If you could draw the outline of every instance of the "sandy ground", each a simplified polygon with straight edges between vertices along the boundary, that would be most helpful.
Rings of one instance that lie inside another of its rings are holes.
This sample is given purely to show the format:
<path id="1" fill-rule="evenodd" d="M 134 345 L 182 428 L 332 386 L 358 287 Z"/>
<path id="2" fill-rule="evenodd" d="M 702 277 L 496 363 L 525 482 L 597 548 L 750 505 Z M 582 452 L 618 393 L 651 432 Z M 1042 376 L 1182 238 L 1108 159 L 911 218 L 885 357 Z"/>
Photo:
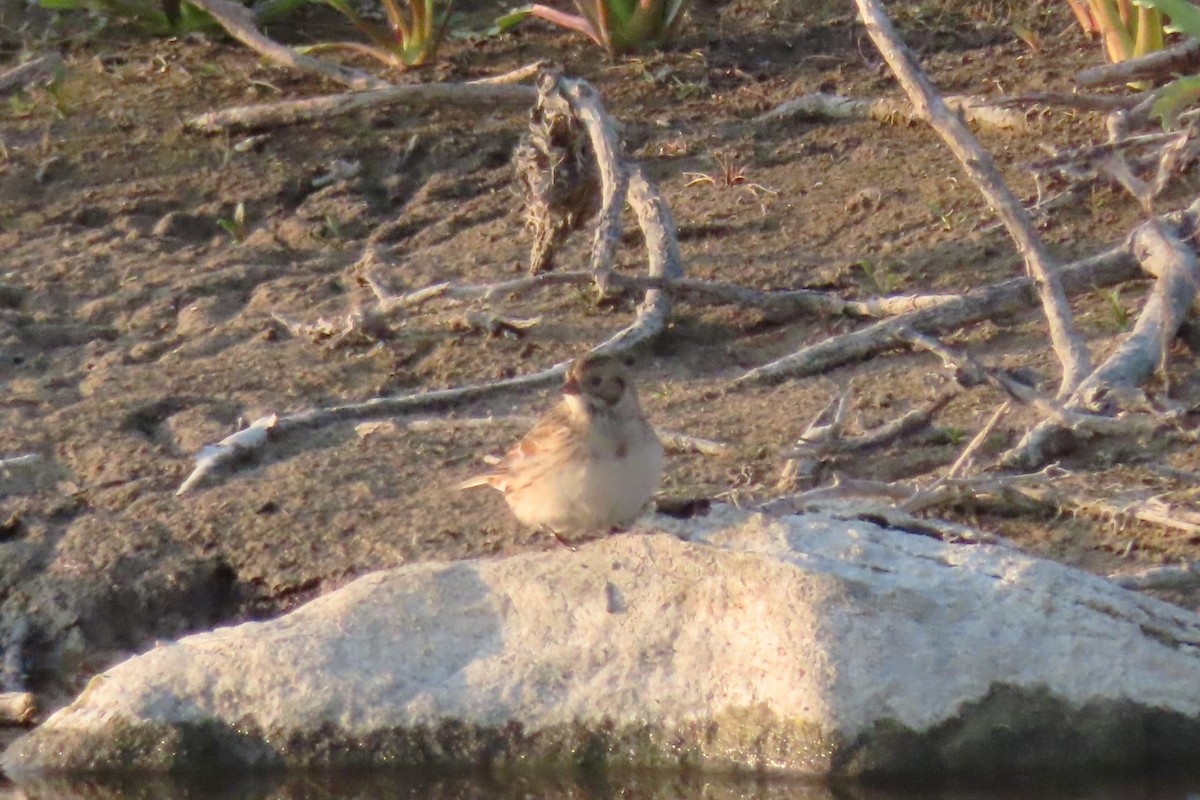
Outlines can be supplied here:
<path id="1" fill-rule="evenodd" d="M 497 495 L 449 490 L 522 433 L 515 425 L 417 432 L 390 425 L 366 433 L 348 421 L 290 438 L 258 461 L 179 498 L 174 495 L 198 450 L 265 412 L 281 413 L 523 374 L 581 352 L 630 321 L 638 298 L 625 296 L 598 306 L 589 290 L 559 289 L 499 301 L 493 311 L 542 321 L 519 339 L 464 332 L 450 323 L 464 310 L 432 305 L 396 321 L 389 337 L 334 347 L 287 334 L 272 318 L 337 321 L 370 296 L 353 268 L 372 229 L 400 219 L 378 279 L 396 292 L 442 281 L 487 282 L 521 275 L 529 252 L 509 157 L 525 123 L 525 110 L 391 109 L 268 131 L 251 147 L 241 135 L 206 137 L 183 131 L 186 116 L 235 104 L 315 95 L 338 87 L 275 67 L 215 35 L 153 41 L 117 27 L 82 37 L 35 24 L 6 28 L 3 54 L 60 49 L 68 67 L 61 82 L 16 93 L 0 112 L 0 458 L 38 453 L 41 466 L 0 481 L 0 689 L 27 686 L 52 707 L 110 662 L 163 638 L 223 622 L 275 615 L 370 571 L 422 560 L 499 556 L 557 544 L 514 523 Z M 893 292 L 958 292 L 1022 274 L 1015 250 L 935 134 L 921 126 L 867 122 L 755 122 L 756 116 L 793 96 L 820 90 L 864 98 L 898 91 L 862 28 L 842 8 L 736 2 L 699 6 L 672 52 L 610 62 L 586 42 L 537 24 L 504 38 L 450 42 L 437 66 L 396 80 L 464 80 L 549 57 L 596 85 L 634 155 L 649 167 L 678 222 L 687 275 L 765 288 L 810 287 L 859 298 Z M 855 428 L 879 424 L 918 406 L 946 382 L 936 357 L 902 351 L 775 386 L 727 390 L 742 371 L 859 324 L 845 319 L 770 320 L 752 309 L 679 306 L 667 332 L 640 358 L 637 373 L 645 408 L 658 426 L 732 444 L 728 456 L 672 455 L 661 494 L 749 503 L 774 497 L 785 449 L 837 391 L 851 392 Z M 943 92 L 990 95 L 1072 87 L 1073 71 L 1099 61 L 1099 47 L 1074 30 L 1064 9 L 1015 11 L 999 6 L 892 6 L 900 26 Z M 1030 551 L 1101 573 L 1197 558 L 1200 536 L 1152 526 L 970 504 L 943 513 L 1013 539 Z M 1103 499 L 1158 495 L 1190 505 L 1199 466 L 1193 445 L 1166 434 L 1151 442 L 1097 443 L 1070 458 L 1061 487 Z M 926 430 L 877 451 L 830 461 L 818 477 L 935 478 L 1004 399 L 992 388 L 964 390 Z M 1062 260 L 1096 252 L 1121 238 L 1138 220 L 1138 209 L 1120 190 L 1101 181 L 1049 216 L 1040 231 Z M 980 132 L 1016 192 L 1033 197 L 1032 163 L 1054 147 L 1102 140 L 1100 117 L 1035 108 L 1024 130 Z M 1053 388 L 1057 369 L 1039 312 L 1032 309 L 960 331 L 948 340 L 993 365 L 1034 370 Z M 1146 285 L 1076 295 L 1078 324 L 1096 355 L 1107 353 L 1130 327 Z M 548 390 L 502 395 L 453 410 L 457 415 L 536 413 L 554 402 Z M 1179 345 L 1171 352 L 1170 395 L 1188 409 L 1200 402 L 1194 355 Z M 1020 408 L 1001 421 L 983 452 L 998 454 L 1037 418 Z M 318 190 L 312 183 L 338 160 L 359 163 L 358 177 Z M 630 234 L 618 254 L 620 270 L 645 270 L 639 239 Z M 1198 182 L 1190 172 L 1179 178 L 1163 207 L 1185 206 Z M 580 234 L 559 260 L 568 269 L 585 266 L 589 237 Z M 320 40 L 325 33 L 320 18 L 288 32 L 295 40 Z M 1031 25 L 1042 43 L 1036 51 L 1014 34 L 1014 24 Z M 236 237 L 221 226 L 242 203 L 246 221 Z M 721 163 L 740 169 L 745 182 L 725 186 Z M 1200 595 L 1176 594 L 1165 597 L 1195 608 Z"/>

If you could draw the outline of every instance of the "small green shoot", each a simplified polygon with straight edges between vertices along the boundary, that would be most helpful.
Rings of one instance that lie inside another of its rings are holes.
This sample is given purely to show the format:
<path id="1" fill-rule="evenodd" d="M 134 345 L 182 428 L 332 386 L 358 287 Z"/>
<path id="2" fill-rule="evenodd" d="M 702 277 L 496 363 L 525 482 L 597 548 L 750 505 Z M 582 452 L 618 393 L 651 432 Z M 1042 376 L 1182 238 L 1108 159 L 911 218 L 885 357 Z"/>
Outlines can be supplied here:
<path id="1" fill-rule="evenodd" d="M 243 242 L 246 236 L 247 228 L 246 223 L 245 206 L 244 202 L 239 201 L 234 210 L 232 218 L 221 218 L 217 220 L 217 225 L 229 235 L 237 244 Z"/>
<path id="2" fill-rule="evenodd" d="M 582 33 L 613 56 L 641 52 L 662 47 L 670 40 L 682 21 L 689 0 L 573 0 L 577 15 L 540 3 L 512 11 L 503 18 L 510 26 L 530 16 L 542 19 L 564 28 Z"/>
<path id="3" fill-rule="evenodd" d="M 1113 324 L 1119 329 L 1124 329 L 1128 328 L 1129 322 L 1129 315 L 1122 305 L 1120 299 L 1120 294 L 1121 288 L 1118 286 L 1106 291 L 1102 291 L 1101 296 L 1108 306 Z"/>
<path id="4" fill-rule="evenodd" d="M 342 236 L 341 226 L 337 218 L 330 214 L 326 214 L 324 218 L 322 228 L 322 237 L 331 240 L 340 240 Z"/>
<path id="5" fill-rule="evenodd" d="M 896 290 L 898 283 L 897 278 L 887 270 L 867 259 L 863 259 L 854 265 L 859 268 L 867 279 L 872 290 L 878 295 L 886 295 L 891 294 Z"/>
<path id="6" fill-rule="evenodd" d="M 927 203 L 926 207 L 934 218 L 940 221 L 943 231 L 951 231 L 953 228 L 953 222 L 952 217 L 953 213 L 953 209 L 947 211 L 943 210 L 939 204 L 935 203 Z"/>
<path id="7" fill-rule="evenodd" d="M 1180 77 L 1158 90 L 1158 96 L 1151 109 L 1151 116 L 1161 118 L 1165 130 L 1176 127 L 1179 115 L 1183 109 L 1195 105 L 1200 98 L 1200 74 Z M 1181 33 L 1194 40 L 1200 40 L 1200 8 L 1187 0 L 1137 0 L 1139 7 L 1148 7 L 1157 13 L 1166 15 L 1170 21 L 1165 30 L 1172 33 Z"/>
<path id="8" fill-rule="evenodd" d="M 322 43 L 300 49 L 303 53 L 330 50 L 343 50 L 371 57 L 390 67 L 401 69 L 420 66 L 432 60 L 445 39 L 451 3 L 447 2 L 443 10 L 437 14 L 434 0 L 408 0 L 406 9 L 401 8 L 399 0 L 381 0 L 388 23 L 386 29 L 367 20 L 358 13 L 347 0 L 322 0 L 327 4 L 345 16 L 371 43 L 345 41 Z"/>

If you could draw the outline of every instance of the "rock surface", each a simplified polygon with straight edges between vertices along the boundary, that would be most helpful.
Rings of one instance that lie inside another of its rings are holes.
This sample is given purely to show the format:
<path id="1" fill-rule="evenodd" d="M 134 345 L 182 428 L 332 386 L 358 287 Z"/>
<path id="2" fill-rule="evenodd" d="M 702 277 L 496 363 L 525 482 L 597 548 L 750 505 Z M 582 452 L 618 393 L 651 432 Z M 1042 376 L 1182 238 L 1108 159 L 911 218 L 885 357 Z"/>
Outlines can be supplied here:
<path id="1" fill-rule="evenodd" d="M 1001 776 L 1013 769 L 1143 768 L 1155 764 L 1196 762 L 1200 748 L 1200 616 L 1118 588 L 1101 579 L 1001 547 L 948 545 L 918 536 L 816 516 L 771 519 L 720 506 L 708 518 L 682 523 L 657 517 L 645 529 L 581 546 L 496 560 L 422 564 L 369 575 L 282 618 L 196 634 L 128 660 L 95 679 L 75 702 L 9 748 L 0 763 L 11 775 L 39 771 L 270 764 L 636 763 L 785 770 L 813 774 L 963 774 Z"/>

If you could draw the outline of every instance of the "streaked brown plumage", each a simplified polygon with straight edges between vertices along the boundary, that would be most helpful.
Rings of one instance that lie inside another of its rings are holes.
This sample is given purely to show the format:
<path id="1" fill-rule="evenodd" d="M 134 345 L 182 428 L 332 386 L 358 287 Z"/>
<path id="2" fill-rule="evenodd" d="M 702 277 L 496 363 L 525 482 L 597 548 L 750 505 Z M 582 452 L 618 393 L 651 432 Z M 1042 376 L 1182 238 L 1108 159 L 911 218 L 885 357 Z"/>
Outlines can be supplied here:
<path id="1" fill-rule="evenodd" d="M 658 488 L 663 466 L 663 449 L 656 435 L 642 413 L 628 371 L 619 359 L 605 355 L 588 355 L 571 364 L 562 389 L 562 401 L 510 450 L 495 470 L 464 482 L 460 488 L 488 485 L 501 491 L 515 516 L 525 524 L 549 529 L 557 534 L 605 532 L 627 527 L 639 516 Z"/>

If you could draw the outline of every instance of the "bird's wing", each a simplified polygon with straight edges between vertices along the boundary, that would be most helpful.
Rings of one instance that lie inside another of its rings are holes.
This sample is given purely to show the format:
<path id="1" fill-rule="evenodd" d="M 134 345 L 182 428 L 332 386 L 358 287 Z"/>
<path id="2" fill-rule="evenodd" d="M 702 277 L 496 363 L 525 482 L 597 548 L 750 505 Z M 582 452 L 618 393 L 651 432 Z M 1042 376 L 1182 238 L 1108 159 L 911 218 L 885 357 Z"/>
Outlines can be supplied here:
<path id="1" fill-rule="evenodd" d="M 570 451 L 570 440 L 577 435 L 573 429 L 573 420 L 568 410 L 562 405 L 556 407 L 544 417 L 515 445 L 507 452 L 495 470 L 475 476 L 459 484 L 458 488 L 463 490 L 481 486 L 491 486 L 503 492 L 508 490 L 514 481 L 527 482 L 539 476 L 563 459 Z"/>

